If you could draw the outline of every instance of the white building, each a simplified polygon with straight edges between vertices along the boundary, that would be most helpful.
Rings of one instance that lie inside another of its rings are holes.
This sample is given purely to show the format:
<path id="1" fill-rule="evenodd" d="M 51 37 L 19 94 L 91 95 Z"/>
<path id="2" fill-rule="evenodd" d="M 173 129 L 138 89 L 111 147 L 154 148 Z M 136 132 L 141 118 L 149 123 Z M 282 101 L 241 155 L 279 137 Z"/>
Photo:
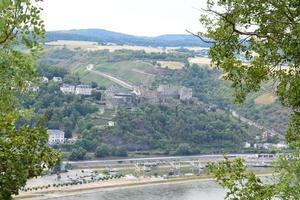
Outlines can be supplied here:
<path id="1" fill-rule="evenodd" d="M 39 87 L 37 86 L 32 86 L 28 88 L 29 93 L 30 92 L 34 92 L 33 93 L 39 92 Z"/>
<path id="2" fill-rule="evenodd" d="M 48 83 L 49 81 L 49 79 L 47 77 L 43 76 L 42 79 L 43 84 L 44 83 Z"/>
<path id="3" fill-rule="evenodd" d="M 108 121 L 108 126 L 111 127 L 115 126 L 115 125 L 114 121 Z"/>
<path id="4" fill-rule="evenodd" d="M 263 143 L 263 148 L 266 149 L 270 149 L 274 147 L 275 145 L 271 143 Z"/>
<path id="5" fill-rule="evenodd" d="M 48 132 L 47 133 L 49 137 L 48 140 L 48 144 L 52 145 L 57 144 L 63 144 L 65 141 L 65 133 L 63 131 L 54 129 L 50 129 L 46 131 Z"/>
<path id="6" fill-rule="evenodd" d="M 278 143 L 277 145 L 276 143 L 276 148 L 281 149 L 287 149 L 288 147 L 288 145 L 284 143 Z"/>
<path id="7" fill-rule="evenodd" d="M 67 84 L 63 84 L 60 88 L 60 89 L 64 94 L 68 93 L 73 94 L 75 93 L 75 86 L 73 85 Z"/>
<path id="8" fill-rule="evenodd" d="M 75 90 L 75 94 L 78 95 L 91 95 L 92 93 L 93 88 L 92 88 L 88 85 L 78 85 Z"/>
<path id="9" fill-rule="evenodd" d="M 245 142 L 244 148 L 250 148 L 251 146 L 251 144 L 247 142 Z"/>
<path id="10" fill-rule="evenodd" d="M 55 82 L 62 82 L 62 77 L 53 77 L 52 81 L 53 80 Z"/>

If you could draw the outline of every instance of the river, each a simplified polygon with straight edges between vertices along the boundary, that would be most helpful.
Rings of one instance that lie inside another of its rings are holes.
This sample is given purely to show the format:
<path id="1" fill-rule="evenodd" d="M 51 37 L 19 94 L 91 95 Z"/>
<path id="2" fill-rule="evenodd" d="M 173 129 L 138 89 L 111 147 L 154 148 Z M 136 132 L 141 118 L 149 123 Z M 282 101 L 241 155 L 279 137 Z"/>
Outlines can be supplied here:
<path id="1" fill-rule="evenodd" d="M 223 200 L 225 194 L 224 189 L 220 188 L 215 182 L 209 181 L 192 181 L 190 182 L 178 183 L 155 185 L 141 186 L 135 187 L 131 187 L 111 189 L 107 189 L 90 193 L 82 194 L 73 196 L 63 197 L 51 199 L 52 200 L 113 200 Z"/>

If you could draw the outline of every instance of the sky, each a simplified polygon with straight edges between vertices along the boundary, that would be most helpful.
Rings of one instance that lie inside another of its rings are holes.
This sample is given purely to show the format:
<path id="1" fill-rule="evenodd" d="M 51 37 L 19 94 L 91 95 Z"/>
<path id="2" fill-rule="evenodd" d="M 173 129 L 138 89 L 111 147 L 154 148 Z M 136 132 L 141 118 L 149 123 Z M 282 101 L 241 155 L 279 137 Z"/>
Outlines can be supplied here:
<path id="1" fill-rule="evenodd" d="M 146 36 L 155 36 L 165 34 L 179 34 L 186 33 L 186 29 L 195 32 L 202 30 L 199 22 L 199 18 L 201 13 L 200 8 L 205 6 L 206 0 L 45 0 L 42 4 L 43 10 L 42 16 L 45 22 L 46 28 L 47 31 L 56 30 L 81 29 L 90 28 L 98 28 L 135 35 Z"/>

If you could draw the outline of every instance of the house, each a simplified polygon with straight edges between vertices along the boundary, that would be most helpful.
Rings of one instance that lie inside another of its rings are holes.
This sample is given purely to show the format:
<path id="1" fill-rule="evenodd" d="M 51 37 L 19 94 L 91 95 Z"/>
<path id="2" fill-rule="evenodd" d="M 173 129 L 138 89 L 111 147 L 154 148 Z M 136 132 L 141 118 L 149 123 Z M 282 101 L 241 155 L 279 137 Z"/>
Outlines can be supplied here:
<path id="1" fill-rule="evenodd" d="M 179 95 L 178 91 L 179 89 L 179 87 L 178 86 L 170 85 L 159 85 L 159 87 L 157 89 L 158 96 L 163 97 L 175 96 L 175 97 Z"/>
<path id="2" fill-rule="evenodd" d="M 78 95 L 91 95 L 92 93 L 93 88 L 92 88 L 88 85 L 78 85 L 77 87 L 76 85 L 75 94 Z"/>
<path id="3" fill-rule="evenodd" d="M 273 146 L 273 144 L 271 143 L 263 143 L 263 148 L 266 149 L 271 149 Z"/>
<path id="4" fill-rule="evenodd" d="M 167 97 L 174 97 L 184 101 L 185 100 L 191 100 L 192 98 L 192 89 L 190 88 L 173 85 L 159 85 L 159 87 L 157 89 L 157 96 L 161 99 L 163 99 Z"/>
<path id="5" fill-rule="evenodd" d="M 49 81 L 49 79 L 47 77 L 43 76 L 42 79 L 43 84 L 44 83 L 48 83 Z"/>
<path id="6" fill-rule="evenodd" d="M 55 129 L 50 129 L 46 131 L 48 132 L 47 133 L 49 137 L 48 140 L 48 144 L 52 145 L 57 144 L 63 144 L 65 141 L 65 133 L 63 131 Z"/>
<path id="7" fill-rule="evenodd" d="M 268 131 L 265 131 L 260 134 L 261 136 L 261 138 L 265 139 L 270 138 L 274 135 L 271 131 L 267 130 Z"/>
<path id="8" fill-rule="evenodd" d="M 278 143 L 277 145 L 276 143 L 276 148 L 281 149 L 287 149 L 288 147 L 288 145 L 284 143 Z"/>
<path id="9" fill-rule="evenodd" d="M 263 144 L 259 143 L 255 143 L 253 146 L 254 148 L 259 149 L 263 147 Z"/>
<path id="10" fill-rule="evenodd" d="M 133 94 L 129 93 L 117 93 L 113 96 L 109 95 L 110 96 L 106 96 L 106 103 L 107 107 L 111 108 L 126 107 L 131 108 L 133 103 Z"/>
<path id="11" fill-rule="evenodd" d="M 107 98 L 115 96 L 115 94 L 120 93 L 121 91 L 119 87 L 115 85 L 112 85 L 106 89 L 104 93 Z"/>
<path id="12" fill-rule="evenodd" d="M 29 88 L 28 86 L 28 91 L 34 93 L 39 92 L 39 87 L 37 86 L 30 86 Z"/>
<path id="13" fill-rule="evenodd" d="M 179 92 L 179 96 L 180 100 L 191 100 L 192 98 L 192 89 L 190 88 L 183 87 L 181 88 L 180 88 Z"/>
<path id="14" fill-rule="evenodd" d="M 52 81 L 53 80 L 55 82 L 62 82 L 62 77 L 53 77 Z"/>
<path id="15" fill-rule="evenodd" d="M 155 103 L 159 102 L 158 94 L 156 90 L 151 90 L 149 89 L 145 86 L 140 86 L 134 89 L 133 94 L 137 96 L 139 98 L 139 102 Z"/>
<path id="16" fill-rule="evenodd" d="M 108 126 L 111 127 L 115 126 L 115 125 L 114 121 L 108 121 Z"/>
<path id="17" fill-rule="evenodd" d="M 252 145 L 248 142 L 245 142 L 244 148 L 250 148 L 251 146 Z"/>
<path id="18" fill-rule="evenodd" d="M 60 91 L 61 91 L 65 94 L 69 93 L 70 94 L 74 94 L 75 92 L 75 86 L 73 85 L 68 84 L 64 84 L 60 87 Z"/>

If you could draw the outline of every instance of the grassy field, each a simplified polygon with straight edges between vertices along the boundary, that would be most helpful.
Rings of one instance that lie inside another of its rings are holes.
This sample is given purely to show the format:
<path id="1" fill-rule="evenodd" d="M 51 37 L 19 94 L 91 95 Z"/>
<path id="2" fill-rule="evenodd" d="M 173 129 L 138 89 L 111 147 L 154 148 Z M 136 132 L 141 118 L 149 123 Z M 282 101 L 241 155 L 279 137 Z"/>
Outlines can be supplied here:
<path id="1" fill-rule="evenodd" d="M 119 62 L 104 62 L 96 64 L 93 69 L 94 70 L 105 73 L 126 82 L 134 85 L 145 84 L 149 84 L 153 81 L 155 76 L 151 73 L 154 69 L 153 65 L 147 62 L 139 61 L 121 61 Z M 98 85 L 107 87 L 112 85 L 116 85 L 116 83 L 109 79 L 101 76 L 92 71 L 89 71 L 85 68 L 88 66 L 83 64 L 81 65 L 77 65 L 70 68 L 71 72 L 79 75 L 83 83 L 89 84 L 92 82 L 96 82 Z"/>
<path id="2" fill-rule="evenodd" d="M 153 80 L 154 76 L 148 73 L 152 71 L 154 66 L 152 64 L 144 62 L 138 61 L 120 61 L 122 62 L 105 63 L 101 63 L 95 66 L 95 69 L 101 72 L 103 72 L 125 81 L 136 85 L 143 83 L 144 84 L 148 84 Z"/>
<path id="3" fill-rule="evenodd" d="M 113 52 L 117 50 L 125 50 L 140 51 L 144 51 L 147 53 L 160 53 L 165 52 L 167 51 L 161 48 L 151 47 L 138 46 L 124 45 L 100 45 L 96 42 L 82 41 L 62 40 L 57 40 L 59 41 L 53 41 L 46 43 L 46 45 L 53 46 L 62 47 L 64 46 L 70 49 L 80 48 L 83 50 L 89 51 L 108 50 L 111 52 Z"/>
<path id="4" fill-rule="evenodd" d="M 87 84 L 91 84 L 91 82 L 95 82 L 100 86 L 108 87 L 115 84 L 114 82 L 106 78 L 100 76 L 90 71 L 86 70 L 86 66 L 82 65 L 80 66 L 75 68 L 74 67 L 72 72 L 78 74 L 80 76 L 80 80 L 84 83 Z"/>
<path id="5" fill-rule="evenodd" d="M 274 103 L 276 99 L 271 93 L 266 92 L 266 93 L 263 94 L 256 98 L 255 101 L 256 105 L 268 105 Z"/>
<path id="6" fill-rule="evenodd" d="M 184 66 L 185 65 L 181 62 L 173 61 L 158 61 L 158 62 L 161 66 L 163 68 L 174 69 L 174 70 L 178 69 L 182 69 Z"/>
<path id="7" fill-rule="evenodd" d="M 210 65 L 211 59 L 203 57 L 196 57 L 192 58 L 189 58 L 188 60 L 190 64 L 205 65 Z"/>
<path id="8" fill-rule="evenodd" d="M 81 41 L 64 40 L 57 40 L 59 41 L 54 41 L 46 43 L 46 45 L 53 46 L 66 46 L 66 47 L 71 49 L 80 48 L 84 50 L 92 49 L 96 49 L 98 45 L 98 43 L 97 42 Z"/>

